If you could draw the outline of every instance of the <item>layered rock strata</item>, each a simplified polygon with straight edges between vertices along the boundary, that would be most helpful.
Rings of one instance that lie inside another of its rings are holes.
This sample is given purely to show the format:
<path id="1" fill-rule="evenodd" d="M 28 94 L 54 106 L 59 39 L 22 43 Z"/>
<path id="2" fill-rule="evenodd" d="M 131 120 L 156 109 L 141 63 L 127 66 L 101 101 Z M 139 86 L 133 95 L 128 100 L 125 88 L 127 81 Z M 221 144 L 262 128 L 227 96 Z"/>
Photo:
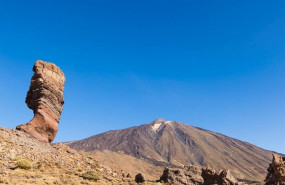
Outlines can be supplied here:
<path id="1" fill-rule="evenodd" d="M 30 109 L 32 109 L 34 113 L 33 119 L 29 122 L 25 124 L 17 126 L 16 129 L 28 133 L 33 136 L 40 141 L 48 143 L 51 143 L 54 139 L 56 135 L 60 118 L 63 108 L 64 100 L 63 95 L 65 78 L 64 74 L 56 65 L 51 63 L 38 60 L 35 64 L 33 68 L 34 74 L 32 78 L 29 90 L 26 97 L 26 103 Z"/>
<path id="2" fill-rule="evenodd" d="M 273 154 L 273 159 L 271 164 L 269 165 L 268 172 L 267 176 L 265 182 L 266 180 L 266 185 L 285 185 L 285 157 L 283 157 L 277 154 Z"/>

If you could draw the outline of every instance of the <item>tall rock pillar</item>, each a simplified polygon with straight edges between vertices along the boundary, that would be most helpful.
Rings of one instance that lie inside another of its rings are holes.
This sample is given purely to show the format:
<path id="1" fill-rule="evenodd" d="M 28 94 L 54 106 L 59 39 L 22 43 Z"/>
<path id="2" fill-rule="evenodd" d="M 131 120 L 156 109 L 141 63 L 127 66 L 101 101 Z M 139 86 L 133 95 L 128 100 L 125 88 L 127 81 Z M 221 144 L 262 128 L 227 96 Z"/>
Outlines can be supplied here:
<path id="1" fill-rule="evenodd" d="M 38 60 L 35 64 L 33 68 L 34 74 L 32 78 L 29 90 L 26 97 L 26 101 L 25 101 L 29 108 L 33 110 L 34 116 L 32 120 L 26 124 L 20 125 L 16 127 L 17 130 L 21 130 L 33 136 L 37 139 L 43 142 L 51 143 L 54 139 L 57 133 L 60 116 L 62 112 L 63 108 L 64 100 L 63 95 L 65 78 L 64 74 L 56 65 L 51 63 Z"/>

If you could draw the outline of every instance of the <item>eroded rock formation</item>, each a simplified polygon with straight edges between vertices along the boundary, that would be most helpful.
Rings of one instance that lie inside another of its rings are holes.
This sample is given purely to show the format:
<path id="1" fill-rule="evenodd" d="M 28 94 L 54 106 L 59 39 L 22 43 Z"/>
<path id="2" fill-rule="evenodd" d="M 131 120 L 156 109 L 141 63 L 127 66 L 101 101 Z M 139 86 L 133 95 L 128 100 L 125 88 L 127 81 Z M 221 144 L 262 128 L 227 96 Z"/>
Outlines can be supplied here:
<path id="1" fill-rule="evenodd" d="M 214 185 L 212 184 L 221 185 L 237 185 L 244 184 L 239 182 L 231 175 L 231 174 L 229 170 L 226 171 L 222 170 L 218 173 L 216 173 L 214 169 L 207 167 L 203 167 L 188 165 L 190 166 L 185 166 L 184 169 L 165 168 L 165 169 L 162 176 L 161 175 L 160 181 L 171 184 L 180 185 Z"/>
<path id="2" fill-rule="evenodd" d="M 163 174 L 160 178 L 160 182 L 161 181 L 165 183 L 181 185 L 202 185 L 204 182 L 204 180 L 201 175 L 202 175 L 202 168 L 197 166 L 185 166 L 184 169 L 165 168 L 163 172 Z"/>
<path id="3" fill-rule="evenodd" d="M 266 185 L 285 185 L 285 157 L 279 156 L 281 155 L 273 154 L 273 159 L 271 164 L 270 165 L 268 169 L 268 173 L 265 182 L 266 180 Z"/>
<path id="4" fill-rule="evenodd" d="M 29 122 L 25 124 L 16 127 L 17 130 L 21 130 L 28 133 L 33 136 L 37 139 L 43 142 L 47 142 L 51 143 L 54 139 L 56 135 L 58 128 L 59 120 L 63 109 L 62 107 L 64 103 L 63 94 L 65 78 L 64 74 L 56 65 L 51 63 L 38 60 L 35 64 L 33 68 L 34 74 L 32 78 L 29 90 L 26 97 L 26 102 L 29 108 L 33 110 L 34 114 L 34 118 Z"/>
<path id="5" fill-rule="evenodd" d="M 207 167 L 206 168 L 202 168 L 202 176 L 204 180 L 204 185 L 218 184 L 219 185 L 239 185 L 244 183 L 242 183 L 237 181 L 234 176 L 230 173 L 230 170 L 221 170 L 217 173 L 214 169 Z"/>

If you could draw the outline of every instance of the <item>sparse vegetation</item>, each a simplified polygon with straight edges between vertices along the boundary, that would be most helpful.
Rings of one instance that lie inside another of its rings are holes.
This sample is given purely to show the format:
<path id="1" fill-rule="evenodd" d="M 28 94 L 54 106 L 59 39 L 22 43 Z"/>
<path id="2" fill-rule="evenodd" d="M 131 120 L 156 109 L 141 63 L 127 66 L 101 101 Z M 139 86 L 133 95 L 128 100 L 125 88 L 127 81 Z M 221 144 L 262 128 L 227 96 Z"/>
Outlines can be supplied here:
<path id="1" fill-rule="evenodd" d="M 29 161 L 31 160 L 25 159 L 20 159 L 22 158 L 16 160 L 17 167 L 23 169 L 28 170 L 32 168 L 33 167 L 31 162 Z"/>
<path id="2" fill-rule="evenodd" d="M 80 176 L 85 179 L 90 180 L 96 181 L 100 180 L 100 178 L 98 174 L 94 171 L 88 171 L 86 172 L 81 175 Z"/>
<path id="3" fill-rule="evenodd" d="M 128 185 L 134 182 L 133 179 L 125 178 L 117 172 L 114 172 L 109 168 L 99 164 L 95 159 L 74 153 L 69 153 L 69 148 L 62 144 L 47 145 L 44 143 L 38 141 L 30 135 L 20 131 L 7 129 L 0 127 L 0 135 L 4 135 L 6 139 L 0 139 L 0 184 L 23 184 L 44 185 L 42 184 L 51 185 L 65 185 L 63 184 L 74 185 L 82 184 L 89 185 L 102 185 L 115 184 Z M 117 177 L 113 175 L 117 173 Z"/>
<path id="4" fill-rule="evenodd" d="M 82 172 L 82 169 L 77 169 L 78 172 Z"/>

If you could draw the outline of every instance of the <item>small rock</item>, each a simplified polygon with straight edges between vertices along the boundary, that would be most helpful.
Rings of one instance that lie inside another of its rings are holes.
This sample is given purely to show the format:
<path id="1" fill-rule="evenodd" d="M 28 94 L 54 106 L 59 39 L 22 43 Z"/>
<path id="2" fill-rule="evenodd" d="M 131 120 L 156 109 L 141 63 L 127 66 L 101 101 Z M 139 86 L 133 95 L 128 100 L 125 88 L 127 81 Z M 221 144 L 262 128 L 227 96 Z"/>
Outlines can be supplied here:
<path id="1" fill-rule="evenodd" d="M 135 181 L 138 183 L 142 183 L 146 181 L 145 176 L 144 174 L 140 173 L 135 176 Z"/>

